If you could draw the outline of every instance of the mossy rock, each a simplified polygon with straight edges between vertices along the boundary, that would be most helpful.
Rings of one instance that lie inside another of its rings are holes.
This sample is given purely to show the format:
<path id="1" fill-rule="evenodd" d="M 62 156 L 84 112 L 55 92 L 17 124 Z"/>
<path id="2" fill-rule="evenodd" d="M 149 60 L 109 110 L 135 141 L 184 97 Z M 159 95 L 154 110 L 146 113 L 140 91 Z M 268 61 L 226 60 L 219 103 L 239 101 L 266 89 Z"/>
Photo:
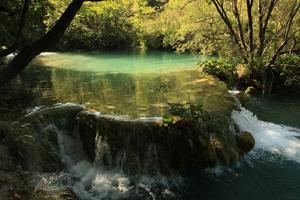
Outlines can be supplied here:
<path id="1" fill-rule="evenodd" d="M 252 150 L 255 145 L 255 141 L 254 138 L 251 133 L 244 131 L 237 135 L 236 136 L 237 143 L 240 150 L 242 154 L 248 153 L 248 152 Z"/>
<path id="2" fill-rule="evenodd" d="M 248 104 L 250 100 L 250 97 L 247 93 L 243 92 L 238 92 L 240 93 L 235 94 L 236 98 L 238 99 L 242 106 L 244 106 Z"/>
<path id="3" fill-rule="evenodd" d="M 47 188 L 47 187 L 45 188 L 38 188 L 33 191 L 31 198 L 31 200 L 79 200 L 79 199 L 73 191 L 68 187 L 51 187 Z"/>
<path id="4" fill-rule="evenodd" d="M 32 128 L 40 132 L 41 131 L 41 127 L 44 127 L 44 125 L 49 125 L 50 123 L 55 124 L 58 128 L 63 128 L 67 131 L 71 131 L 74 124 L 76 114 L 85 109 L 84 108 L 84 107 L 80 105 L 72 104 L 59 104 L 50 107 L 42 108 L 29 114 L 28 114 L 18 121 L 21 123 L 26 124 L 30 124 Z"/>
<path id="5" fill-rule="evenodd" d="M 257 90 L 252 86 L 250 86 L 246 88 L 245 93 L 247 94 L 251 94 L 249 95 L 257 93 Z"/>

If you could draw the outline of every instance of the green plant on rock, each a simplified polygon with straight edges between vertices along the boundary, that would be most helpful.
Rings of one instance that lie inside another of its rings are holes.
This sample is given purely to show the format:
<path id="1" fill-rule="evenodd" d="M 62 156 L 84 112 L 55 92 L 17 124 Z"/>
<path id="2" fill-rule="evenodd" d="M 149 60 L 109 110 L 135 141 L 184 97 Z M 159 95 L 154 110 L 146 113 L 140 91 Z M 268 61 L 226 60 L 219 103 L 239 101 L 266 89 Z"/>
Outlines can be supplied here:
<path id="1" fill-rule="evenodd" d="M 219 79 L 226 82 L 230 84 L 233 84 L 237 79 L 236 67 L 238 63 L 238 60 L 236 59 L 227 59 L 220 57 L 215 57 L 202 61 L 199 62 L 199 65 L 202 71 L 207 74 L 215 76 Z"/>
<path id="2" fill-rule="evenodd" d="M 203 110 L 202 105 L 186 103 L 187 104 L 171 103 L 169 105 L 169 114 L 171 115 L 164 115 L 162 120 L 164 125 L 170 125 L 176 123 L 176 121 L 183 120 L 196 120 L 200 119 L 205 116 L 206 116 L 207 112 Z"/>
<path id="3" fill-rule="evenodd" d="M 300 74 L 300 68 L 299 70 L 300 62 L 300 57 L 296 55 L 289 55 L 288 54 L 280 56 L 276 63 L 277 68 L 276 69 L 279 73 L 280 71 L 280 76 L 285 77 L 293 76 L 298 74 L 299 76 Z"/>

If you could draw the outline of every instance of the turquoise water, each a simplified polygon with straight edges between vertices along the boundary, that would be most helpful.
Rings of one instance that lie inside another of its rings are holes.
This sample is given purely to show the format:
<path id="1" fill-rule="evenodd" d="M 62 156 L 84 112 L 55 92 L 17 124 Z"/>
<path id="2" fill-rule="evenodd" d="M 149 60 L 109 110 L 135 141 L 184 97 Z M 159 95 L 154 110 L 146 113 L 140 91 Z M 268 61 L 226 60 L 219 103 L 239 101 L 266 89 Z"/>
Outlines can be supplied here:
<path id="1" fill-rule="evenodd" d="M 105 53 L 100 52 L 88 53 L 44 53 L 33 61 L 30 67 L 21 74 L 19 79 L 21 85 L 25 85 L 36 97 L 36 101 L 34 106 L 51 105 L 55 103 L 65 103 L 70 102 L 80 104 L 84 104 L 90 109 L 96 110 L 106 114 L 130 115 L 136 117 L 151 116 L 162 115 L 167 106 L 167 102 L 172 102 L 191 101 L 196 96 L 184 90 L 185 85 L 202 76 L 198 73 L 189 72 L 196 69 L 200 57 L 185 54 L 179 55 L 174 53 L 153 51 L 146 53 L 141 53 L 134 51 L 121 51 L 123 52 Z"/>
<path id="2" fill-rule="evenodd" d="M 151 52 L 141 54 L 136 52 L 124 52 L 106 53 L 96 52 L 94 53 L 51 53 L 43 54 L 34 61 L 31 66 L 22 73 L 18 79 L 18 83 L 28 89 L 35 97 L 34 106 L 49 105 L 60 102 L 64 103 L 69 102 L 86 104 L 90 109 L 112 114 L 130 114 L 135 116 L 154 115 L 160 114 L 165 108 L 165 102 L 171 101 L 192 100 L 194 96 L 187 91 L 181 89 L 185 84 L 200 77 L 189 71 L 196 68 L 196 62 L 201 58 L 188 55 L 178 55 L 173 53 Z M 144 199 L 233 200 L 300 200 L 300 131 L 291 127 L 300 127 L 300 97 L 282 94 L 276 94 L 268 98 L 263 99 L 259 98 L 253 99 L 247 108 L 242 114 L 235 114 L 238 119 L 245 117 L 244 122 L 253 132 L 257 140 L 256 148 L 240 163 L 231 169 L 216 169 L 209 172 L 201 170 L 191 172 L 177 184 L 170 181 L 166 184 L 158 184 L 158 187 L 147 187 L 148 195 L 141 194 L 135 189 L 133 199 Z M 111 200 L 113 195 L 107 194 L 106 198 Z M 253 113 L 257 115 L 258 119 L 253 117 Z M 161 191 L 169 191 L 165 193 Z"/>
<path id="3" fill-rule="evenodd" d="M 128 73 L 132 74 L 143 73 L 161 73 L 182 70 L 180 69 L 194 68 L 201 57 L 187 54 L 183 54 L 179 55 L 174 53 L 167 52 L 153 51 L 148 52 L 130 51 L 121 51 L 117 52 L 100 52 L 78 53 L 44 53 L 34 61 L 42 63 L 45 66 L 53 67 L 57 67 L 61 69 L 67 69 L 77 71 L 88 72 L 92 72 L 97 74 L 110 73 Z"/>

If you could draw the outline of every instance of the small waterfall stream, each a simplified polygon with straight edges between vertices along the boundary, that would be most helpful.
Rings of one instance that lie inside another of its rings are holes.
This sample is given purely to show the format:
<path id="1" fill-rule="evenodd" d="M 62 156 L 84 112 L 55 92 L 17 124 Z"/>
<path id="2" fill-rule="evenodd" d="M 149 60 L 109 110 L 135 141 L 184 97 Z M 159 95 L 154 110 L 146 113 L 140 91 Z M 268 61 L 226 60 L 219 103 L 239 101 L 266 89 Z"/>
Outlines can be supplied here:
<path id="1" fill-rule="evenodd" d="M 259 158 L 264 152 L 268 152 L 276 155 L 283 156 L 287 159 L 296 161 L 296 162 L 300 163 L 300 131 L 299 129 L 283 125 L 276 124 L 269 122 L 265 122 L 260 120 L 250 111 L 242 107 L 241 106 L 241 111 L 233 111 L 232 116 L 233 120 L 240 130 L 245 131 L 251 132 L 256 142 L 255 147 L 250 154 L 253 158 Z"/>

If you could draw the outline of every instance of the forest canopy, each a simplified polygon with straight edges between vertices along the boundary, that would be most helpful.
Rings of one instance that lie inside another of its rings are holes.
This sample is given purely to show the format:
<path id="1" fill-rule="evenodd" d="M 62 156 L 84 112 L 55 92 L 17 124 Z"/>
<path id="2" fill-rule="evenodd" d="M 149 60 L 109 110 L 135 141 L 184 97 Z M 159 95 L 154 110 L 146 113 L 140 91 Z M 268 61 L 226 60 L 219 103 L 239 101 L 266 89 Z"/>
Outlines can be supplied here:
<path id="1" fill-rule="evenodd" d="M 289 66 L 299 65 L 300 34 L 299 30 L 300 19 L 299 10 L 300 4 L 299 0 L 226 0 L 108 0 L 104 1 L 100 0 L 14 0 L 0 3 L 0 45 L 3 50 L 0 56 L 20 50 L 32 43 L 51 31 L 62 15 L 72 3 L 77 2 L 79 10 L 73 13 L 76 18 L 69 19 L 70 26 L 66 26 L 57 36 L 52 38 L 52 43 L 56 46 L 51 46 L 51 50 L 69 51 L 74 50 L 84 50 L 88 51 L 95 50 L 136 48 L 145 49 L 159 49 L 213 56 L 215 55 L 228 59 L 238 58 L 239 63 L 246 65 L 248 72 L 248 79 L 259 79 L 264 93 L 271 93 L 275 76 L 285 73 L 293 76 L 296 71 Z"/>
<path id="2" fill-rule="evenodd" d="M 149 48 L 171 49 L 180 52 L 189 52 L 205 54 L 228 54 L 232 56 L 238 51 L 235 42 L 226 25 L 223 21 L 212 1 L 203 0 L 108 0 L 103 2 L 88 2 L 83 5 L 57 47 L 59 49 L 78 49 L 93 50 L 134 47 Z M 29 10 L 25 19 L 25 24 L 22 31 L 21 42 L 25 44 L 38 38 L 52 27 L 71 1 L 69 0 L 35 0 L 30 3 Z M 1 20 L 0 41 L 1 46 L 10 46 L 14 41 L 17 34 L 16 24 L 19 24 L 23 1 L 21 0 L 13 0 L 6 4 L 3 0 L 0 4 L 0 8 L 9 8 L 9 12 L 0 11 L 0 17 L 6 20 Z M 266 33 L 266 44 L 281 37 L 285 25 L 293 4 L 290 0 L 277 1 L 270 16 Z M 249 30 L 246 3 L 240 1 L 229 1 L 224 1 L 224 9 L 235 30 L 238 30 L 240 25 L 245 35 L 243 40 L 249 40 L 248 36 Z M 286 51 L 294 51 L 299 49 L 299 13 L 297 12 L 292 24 L 289 34 L 290 41 L 285 48 Z M 259 21 L 259 1 L 254 0 L 252 13 L 254 37 L 258 37 Z M 240 24 L 235 17 L 234 6 L 234 2 L 237 2 L 237 5 L 240 17 Z M 268 9 L 268 1 L 263 1 L 265 5 L 264 9 Z"/>

